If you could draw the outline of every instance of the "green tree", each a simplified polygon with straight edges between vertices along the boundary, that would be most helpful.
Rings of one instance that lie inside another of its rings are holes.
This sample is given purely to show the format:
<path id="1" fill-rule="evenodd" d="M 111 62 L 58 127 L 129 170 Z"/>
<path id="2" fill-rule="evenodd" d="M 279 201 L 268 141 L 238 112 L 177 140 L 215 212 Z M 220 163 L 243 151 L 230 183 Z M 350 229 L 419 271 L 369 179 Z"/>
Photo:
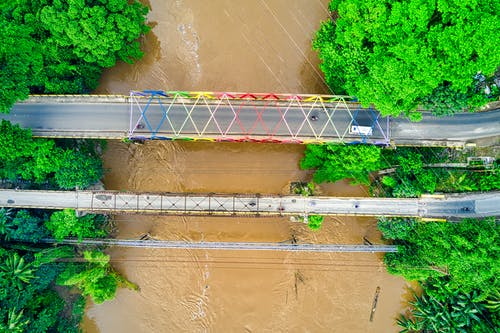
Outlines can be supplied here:
<path id="1" fill-rule="evenodd" d="M 309 215 L 308 218 L 308 227 L 312 230 L 316 230 L 320 229 L 322 224 L 324 220 L 324 217 L 320 215 Z"/>
<path id="2" fill-rule="evenodd" d="M 7 318 L 7 322 L 4 324 L 5 323 L 0 323 L 0 328 L 1 332 L 3 332 L 20 333 L 25 332 L 25 328 L 29 322 L 29 320 L 24 318 L 23 317 L 23 310 L 19 311 L 19 312 L 14 308 L 8 310 Z"/>
<path id="3" fill-rule="evenodd" d="M 59 156 L 59 166 L 55 173 L 55 180 L 58 186 L 63 189 L 73 189 L 76 187 L 83 189 L 99 181 L 103 174 L 102 163 L 101 158 L 87 154 L 75 150 L 69 149 Z"/>
<path id="4" fill-rule="evenodd" d="M 28 242 L 35 243 L 41 241 L 39 240 L 49 235 L 48 234 L 47 230 L 44 226 L 41 218 L 37 216 L 33 215 L 27 210 L 19 210 L 15 215 L 10 221 L 10 226 L 11 230 L 6 236 L 6 238 L 11 240 Z"/>
<path id="5" fill-rule="evenodd" d="M 148 12 L 148 8 L 136 1 L 129 4 L 127 0 L 107 0 L 103 1 L 89 0 L 69 0 L 54 2 L 52 6 L 44 6 L 41 11 L 40 18 L 42 27 L 51 33 L 49 40 L 63 47 L 72 47 L 73 53 L 79 58 L 88 63 L 95 63 L 104 68 L 115 66 L 117 58 L 131 64 L 133 60 L 141 58 L 143 54 L 140 50 L 137 40 L 140 36 L 151 29 L 144 24 L 144 19 Z"/>
<path id="6" fill-rule="evenodd" d="M 400 317 L 397 322 L 403 328 L 402 332 L 469 332 L 484 333 L 495 332 L 496 325 L 493 322 L 493 316 L 488 310 L 484 301 L 480 299 L 476 290 L 469 293 L 465 293 L 458 289 L 450 288 L 445 277 L 440 279 L 433 279 L 428 281 L 422 285 L 424 291 L 421 296 L 415 295 L 415 300 L 410 303 L 412 307 L 410 315 Z"/>
<path id="7" fill-rule="evenodd" d="M 9 240 L 14 229 L 11 223 L 12 219 L 13 210 L 11 209 L 7 209 L 2 207 L 1 209 L 0 207 L 0 235 L 2 239 Z"/>
<path id="8" fill-rule="evenodd" d="M 86 188 L 100 179 L 103 173 L 102 162 L 95 149 L 90 148 L 91 144 L 81 144 L 81 147 L 71 148 L 57 146 L 53 140 L 33 138 L 30 130 L 21 129 L 18 125 L 12 125 L 9 121 L 2 120 L 0 124 L 0 130 L 2 134 L 0 138 L 0 177 L 15 180 L 19 178 L 40 184 L 45 181 L 54 182 L 62 189 Z"/>
<path id="9" fill-rule="evenodd" d="M 323 23 L 312 46 L 319 51 L 319 56 L 322 61 L 321 68 L 325 74 L 326 81 L 336 93 L 346 93 L 357 97 L 364 106 L 372 104 L 384 114 L 397 116 L 403 112 L 408 114 L 415 110 L 420 103 L 429 106 L 438 114 L 449 113 L 483 104 L 487 101 L 482 91 L 480 81 L 489 82 L 500 63 L 496 40 L 500 40 L 499 22 L 500 2 L 491 0 L 481 1 L 472 0 L 452 1 L 411 0 L 407 1 L 387 0 L 334 0 L 330 2 L 331 19 Z"/>
<path id="10" fill-rule="evenodd" d="M 410 240 L 413 236 L 413 232 L 418 222 L 414 219 L 410 218 L 395 218 L 379 217 L 377 225 L 379 230 L 381 231 L 385 239 L 394 240 Z"/>
<path id="11" fill-rule="evenodd" d="M 349 145 L 327 144 L 323 145 L 307 145 L 304 158 L 300 162 L 301 169 L 316 169 L 313 178 L 316 183 L 326 182 L 335 182 L 347 178 L 351 179 L 356 183 L 369 184 L 369 173 L 379 169 L 381 165 L 380 159 L 381 153 L 378 147 L 371 145 Z"/>
<path id="12" fill-rule="evenodd" d="M 143 56 L 136 39 L 151 29 L 143 23 L 149 9 L 137 1 L 117 0 L 15 0 L 0 2 L 0 22 L 3 28 L 0 32 L 2 43 L 0 47 L 0 112 L 7 112 L 16 101 L 26 99 L 29 93 L 86 93 L 96 88 L 103 68 L 111 67 L 119 60 L 130 62 Z"/>
<path id="13" fill-rule="evenodd" d="M 50 217 L 50 219 L 45 222 L 45 225 L 56 240 L 60 241 L 67 237 L 74 236 L 81 240 L 84 238 L 95 238 L 104 237 L 107 235 L 106 231 L 102 229 L 107 219 L 102 215 L 88 214 L 81 217 L 77 217 L 74 210 L 70 209 L 63 209 L 65 210 L 54 212 Z"/>
<path id="14" fill-rule="evenodd" d="M 403 219 L 390 220 L 393 225 L 388 230 L 387 225 L 381 224 L 383 234 L 387 238 L 393 238 L 398 245 L 398 253 L 386 253 L 385 260 L 389 273 L 403 275 L 406 279 L 423 281 L 427 279 L 446 276 L 449 280 L 450 288 L 458 289 L 465 293 L 477 290 L 483 299 L 500 288 L 500 282 L 497 277 L 500 273 L 500 225 L 492 218 L 479 219 L 466 219 L 459 223 L 423 222 L 418 223 L 412 222 L 410 223 Z M 396 234 L 390 230 L 400 230 Z"/>
<path id="15" fill-rule="evenodd" d="M 58 326 L 65 327 L 64 332 L 72 332 L 77 333 L 79 320 L 67 318 L 64 312 L 65 306 L 64 302 L 55 291 L 51 290 L 53 282 L 63 269 L 65 263 L 52 263 L 56 258 L 49 260 L 33 261 L 32 253 L 23 254 L 18 250 L 11 249 L 7 250 L 0 248 L 0 332 L 54 332 Z M 53 248 L 41 251 L 40 257 L 48 258 L 59 253 L 68 256 L 68 248 L 62 251 Z M 72 306 L 69 302 L 65 308 L 71 311 Z M 70 249 L 73 257 L 74 250 Z M 30 251 L 37 250 L 33 247 Z"/>
<path id="16" fill-rule="evenodd" d="M 95 303 L 101 303 L 114 297 L 118 286 L 125 286 L 137 290 L 138 287 L 125 279 L 113 270 L 109 262 L 109 257 L 103 253 L 98 251 L 84 251 L 84 257 L 87 262 L 84 266 L 76 264 L 70 264 L 64 272 L 57 278 L 57 283 L 61 285 L 71 286 L 75 286 L 79 288 L 85 296 L 90 295 L 93 299 Z"/>
<path id="17" fill-rule="evenodd" d="M 32 52 L 36 45 L 35 41 L 30 37 L 30 30 L 23 25 L 19 25 L 9 21 L 2 17 L 2 29 L 0 29 L 0 37 L 2 41 L 0 44 L 0 65 L 2 69 L 0 73 L 0 112 L 7 113 L 12 105 L 18 100 L 23 100 L 27 98 L 29 94 L 30 76 L 30 70 L 34 68 L 38 57 Z M 10 2 L 7 1 L 0 4 L 0 8 L 3 15 L 5 5 Z"/>
<path id="18" fill-rule="evenodd" d="M 34 278 L 32 266 L 30 263 L 26 263 L 24 258 L 18 255 L 19 254 L 15 252 L 8 254 L 6 259 L 0 266 L 0 270 L 3 274 L 3 278 L 7 278 L 12 284 L 20 290 L 24 289 L 23 288 L 23 283 L 26 284 L 30 282 L 30 280 Z"/>
<path id="19" fill-rule="evenodd" d="M 13 125 L 7 121 L 2 119 L 0 123 L 0 133 L 2 133 L 0 140 L 0 174 L 2 178 L 14 179 L 22 172 L 18 169 L 20 165 L 24 165 L 25 161 L 32 155 L 35 145 L 31 135 L 31 130 L 23 130 L 17 125 Z"/>

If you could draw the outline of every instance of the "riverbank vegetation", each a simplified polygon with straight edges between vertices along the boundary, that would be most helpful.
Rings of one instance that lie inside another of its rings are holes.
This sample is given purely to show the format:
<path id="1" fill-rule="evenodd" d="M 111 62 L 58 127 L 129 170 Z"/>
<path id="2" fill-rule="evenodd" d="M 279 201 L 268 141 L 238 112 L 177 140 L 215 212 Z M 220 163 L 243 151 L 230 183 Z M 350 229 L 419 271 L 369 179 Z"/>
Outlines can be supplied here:
<path id="1" fill-rule="evenodd" d="M 0 74 L 0 112 L 6 113 L 15 102 L 26 99 L 29 94 L 77 94 L 90 92 L 96 88 L 103 69 L 111 67 L 119 60 L 130 63 L 143 57 L 137 39 L 151 29 L 145 23 L 148 8 L 137 1 L 117 0 L 81 0 L 47 1 L 17 0 L 15 1 L 1 1 L 0 6 L 0 24 L 4 27 L 0 31 L 1 42 L 0 49 L 0 63 L 2 70 Z"/>
<path id="2" fill-rule="evenodd" d="M 498 332 L 500 328 L 500 281 L 498 277 L 500 273 L 500 222 L 494 218 L 466 219 L 459 222 L 425 222 L 409 218 L 379 218 L 378 227 L 386 240 L 398 246 L 398 253 L 386 253 L 384 261 L 389 272 L 420 283 L 423 291 L 421 295 L 415 294 L 407 313 L 397 320 L 403 332 Z M 384 149 L 374 146 L 345 145 L 333 144 L 306 148 L 301 168 L 315 168 L 314 180 L 333 181 L 347 178 L 354 182 L 369 185 L 372 195 L 386 197 L 418 197 L 425 193 L 440 193 L 500 190 L 500 171 L 497 158 L 491 157 L 481 157 L 473 150 L 461 150 L 439 147 L 399 147 L 395 149 Z M 350 172 L 351 167 L 357 172 Z"/>
<path id="3" fill-rule="evenodd" d="M 500 285 L 500 221 L 493 218 L 477 219 L 466 219 L 458 223 L 428 222 L 420 222 L 413 219 L 399 218 L 380 218 L 378 225 L 385 239 L 389 240 L 398 246 L 398 252 L 385 254 L 386 267 L 390 273 L 402 276 L 409 280 L 419 281 L 423 290 L 422 295 L 415 295 L 411 310 L 397 321 L 405 332 L 424 332 L 428 331 L 449 332 L 494 332 L 500 329 L 499 295 Z"/>
<path id="4" fill-rule="evenodd" d="M 84 312 L 85 304 L 85 296 L 90 296 L 96 304 L 115 298 L 117 287 L 126 287 L 135 290 L 139 289 L 136 285 L 128 281 L 114 270 L 109 262 L 110 257 L 98 249 L 83 249 L 66 246 L 51 247 L 40 241 L 45 238 L 54 238 L 61 240 L 67 236 L 88 237 L 107 237 L 107 221 L 105 217 L 90 214 L 78 218 L 73 210 L 57 211 L 50 213 L 43 210 L 19 210 L 0 208 L 0 331 L 17 332 L 79 332 L 78 327 Z"/>
<path id="5" fill-rule="evenodd" d="M 1 43 L 0 48 L 0 112 L 7 113 L 15 102 L 28 98 L 28 94 L 73 94 L 88 93 L 96 88 L 103 69 L 114 66 L 117 61 L 131 63 L 143 56 L 137 39 L 151 29 L 145 23 L 148 8 L 135 0 L 86 0 L 40 1 L 17 0 L 0 2 Z M 97 249 L 86 250 L 63 246 L 50 247 L 40 242 L 45 238 L 54 238 L 59 241 L 67 237 L 107 237 L 107 217 L 89 214 L 78 218 L 72 210 L 49 212 L 41 210 L 18 210 L 0 208 L 0 332 L 80 332 L 78 327 L 84 312 L 85 300 L 82 296 L 90 296 L 97 304 L 113 298 L 118 287 L 123 286 L 138 290 L 136 286 L 119 275 L 109 264 L 109 257 Z M 84 189 L 99 181 L 103 173 L 101 154 L 104 148 L 103 141 L 58 139 L 54 140 L 33 138 L 30 131 L 2 120 L 0 127 L 0 177 L 7 185 L 29 189 Z"/>
<path id="6" fill-rule="evenodd" d="M 392 150 L 383 150 L 381 155 L 383 159 L 382 163 L 386 166 L 386 170 L 373 175 L 373 180 L 370 185 L 371 193 L 377 196 L 390 197 L 418 197 L 423 194 L 444 193 L 455 193 L 481 191 L 485 192 L 500 189 L 500 170 L 499 161 L 495 160 L 488 164 L 479 164 L 469 163 L 465 156 L 475 157 L 474 152 L 468 153 L 463 153 L 451 148 L 435 147 L 402 147 Z"/>
<path id="7" fill-rule="evenodd" d="M 301 169 L 315 169 L 313 178 L 314 182 L 334 182 L 345 178 L 349 179 L 354 183 L 369 185 L 371 193 L 376 196 L 389 197 L 417 197 L 422 194 L 443 193 L 453 193 L 477 191 L 491 191 L 500 189 L 500 170 L 499 161 L 495 160 L 488 164 L 478 163 L 468 163 L 467 157 L 476 157 L 474 152 L 460 152 L 455 149 L 439 147 L 400 147 L 396 149 L 384 149 L 371 145 L 324 144 L 326 145 L 308 145 L 305 151 L 305 155 L 300 163 Z"/>
<path id="8" fill-rule="evenodd" d="M 497 41 L 500 37 L 499 23 L 500 2 L 467 0 L 451 4 L 443 1 L 413 0 L 404 2 L 392 0 L 332 0 L 329 6 L 331 16 L 320 28 L 313 43 L 313 48 L 318 51 L 322 62 L 320 66 L 328 84 L 335 93 L 356 96 L 364 106 L 374 105 L 384 115 L 413 114 L 412 119 L 418 120 L 418 114 L 413 112 L 421 105 L 439 116 L 467 110 L 474 110 L 492 100 L 498 99 L 500 74 L 494 75 L 500 64 L 500 55 L 497 51 Z"/>
<path id="9" fill-rule="evenodd" d="M 14 181 L 19 180 L 28 181 L 37 186 L 44 184 L 48 188 L 71 189 L 77 188 L 84 189 L 99 181 L 103 174 L 103 168 L 100 153 L 104 147 L 104 141 L 92 140 L 58 140 L 33 138 L 29 129 L 22 129 L 17 125 L 12 125 L 9 121 L 2 120 L 0 124 L 0 162 L 0 178 Z"/>
<path id="10" fill-rule="evenodd" d="M 381 165 L 381 150 L 375 146 L 365 145 L 349 145 L 328 144 L 324 145 L 307 145 L 304 158 L 300 162 L 301 169 L 316 169 L 313 179 L 316 183 L 327 182 L 334 182 L 345 178 L 349 178 L 355 183 L 369 184 L 369 173 L 379 169 Z"/>

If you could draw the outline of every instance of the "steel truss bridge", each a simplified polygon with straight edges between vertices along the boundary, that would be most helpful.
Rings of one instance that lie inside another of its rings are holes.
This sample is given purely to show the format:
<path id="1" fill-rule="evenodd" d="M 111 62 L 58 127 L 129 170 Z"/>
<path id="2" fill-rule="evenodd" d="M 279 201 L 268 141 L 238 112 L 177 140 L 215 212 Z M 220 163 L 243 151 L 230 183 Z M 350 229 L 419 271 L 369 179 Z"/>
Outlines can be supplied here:
<path id="1" fill-rule="evenodd" d="M 389 117 L 382 118 L 379 112 L 371 108 L 363 108 L 351 98 L 347 96 L 283 94 L 262 94 L 217 92 L 142 91 L 131 91 L 130 96 L 130 121 L 128 135 L 128 139 L 155 139 L 170 140 L 182 138 L 187 139 L 203 139 L 211 141 L 297 143 L 356 142 L 390 145 Z"/>
<path id="2" fill-rule="evenodd" d="M 172 140 L 237 141 L 289 143 L 323 143 L 327 142 L 366 143 L 385 145 L 462 146 L 471 140 L 485 138 L 500 137 L 500 128 L 498 124 L 500 109 L 486 112 L 457 114 L 452 117 L 435 117 L 423 111 L 423 121 L 416 123 L 410 122 L 406 117 L 382 118 L 377 110 L 363 107 L 352 98 L 345 96 L 281 94 L 261 94 L 218 92 L 148 91 L 138 92 L 134 91 L 127 95 L 33 95 L 26 101 L 15 104 L 9 114 L 0 114 L 1 118 L 31 129 L 34 136 L 45 137 L 122 139 L 127 138 L 134 140 L 157 139 Z"/>
<path id="3" fill-rule="evenodd" d="M 232 195 L 169 193 L 131 193 L 104 191 L 43 191 L 21 190 L 0 190 L 0 207 L 57 209 L 70 208 L 83 211 L 102 213 L 169 214 L 173 215 L 266 216 L 281 216 L 300 215 L 306 217 L 310 215 L 350 215 L 373 216 L 400 216 L 430 218 L 452 218 L 500 216 L 500 192 L 492 192 L 462 195 L 430 196 L 419 198 L 371 198 L 280 196 Z"/>

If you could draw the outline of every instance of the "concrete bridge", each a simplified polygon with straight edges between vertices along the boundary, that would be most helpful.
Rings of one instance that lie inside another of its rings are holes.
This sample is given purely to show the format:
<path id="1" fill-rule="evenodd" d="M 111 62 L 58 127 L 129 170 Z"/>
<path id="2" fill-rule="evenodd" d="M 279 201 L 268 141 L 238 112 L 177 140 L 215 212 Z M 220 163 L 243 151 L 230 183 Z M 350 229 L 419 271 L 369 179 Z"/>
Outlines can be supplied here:
<path id="1" fill-rule="evenodd" d="M 132 92 L 130 96 L 93 95 L 59 96 L 31 96 L 27 101 L 16 104 L 9 115 L 0 116 L 23 127 L 31 128 L 35 136 L 48 137 L 73 137 L 119 139 L 127 138 L 140 139 L 231 141 L 253 141 L 287 143 L 360 142 L 388 145 L 438 145 L 459 146 L 470 140 L 488 137 L 500 137 L 500 110 L 477 113 L 463 113 L 450 117 L 437 118 L 424 111 L 422 122 L 412 124 L 407 118 L 384 118 L 374 109 L 364 108 L 347 96 L 272 94 L 219 93 L 205 92 Z"/>
<path id="2" fill-rule="evenodd" d="M 179 193 L 130 193 L 103 191 L 42 191 L 20 190 L 0 190 L 0 207 L 57 209 L 70 208 L 82 211 L 100 213 L 170 214 L 179 215 L 225 215 L 229 216 L 240 215 L 256 216 L 311 215 L 349 215 L 372 216 L 396 216 L 430 218 L 456 218 L 500 216 L 500 192 L 493 192 L 474 194 L 454 194 L 439 196 L 425 196 L 421 198 L 376 198 L 330 197 L 275 196 L 241 195 L 193 194 Z"/>

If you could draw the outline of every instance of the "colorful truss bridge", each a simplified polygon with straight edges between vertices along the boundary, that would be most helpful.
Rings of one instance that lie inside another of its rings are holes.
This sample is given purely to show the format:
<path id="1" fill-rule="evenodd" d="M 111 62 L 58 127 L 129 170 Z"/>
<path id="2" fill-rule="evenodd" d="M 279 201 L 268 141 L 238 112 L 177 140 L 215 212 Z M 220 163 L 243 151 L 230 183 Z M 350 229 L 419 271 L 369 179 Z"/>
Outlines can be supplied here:
<path id="1" fill-rule="evenodd" d="M 130 108 L 130 125 L 128 136 L 130 140 L 146 140 L 150 139 L 171 140 L 196 140 L 226 142 L 318 143 L 334 142 L 357 143 L 368 143 L 382 145 L 390 145 L 390 119 L 381 117 L 380 113 L 372 108 L 363 108 L 350 97 L 344 96 L 319 95 L 275 94 L 261 94 L 216 92 L 148 91 L 132 91 L 129 98 Z"/>

